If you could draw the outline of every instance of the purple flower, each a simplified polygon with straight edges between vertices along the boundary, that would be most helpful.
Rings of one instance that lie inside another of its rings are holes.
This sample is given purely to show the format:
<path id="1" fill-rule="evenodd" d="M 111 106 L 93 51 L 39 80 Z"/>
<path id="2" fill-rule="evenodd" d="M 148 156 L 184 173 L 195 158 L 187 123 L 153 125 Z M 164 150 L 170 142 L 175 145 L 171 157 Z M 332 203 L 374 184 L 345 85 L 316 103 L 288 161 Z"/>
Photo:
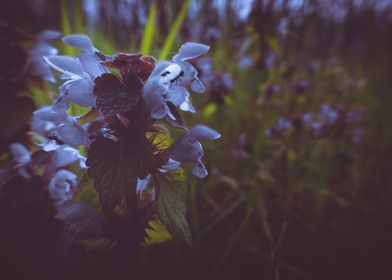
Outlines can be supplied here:
<path id="1" fill-rule="evenodd" d="M 31 155 L 29 151 L 27 150 L 25 146 L 19 143 L 13 143 L 10 145 L 10 149 L 11 155 L 12 155 L 14 160 L 17 164 L 17 166 L 22 166 L 28 164 L 31 160 Z"/>
<path id="2" fill-rule="evenodd" d="M 311 126 L 312 121 L 313 117 L 313 113 L 309 112 L 307 112 L 302 115 L 302 119 L 303 123 L 307 126 Z"/>
<path id="3" fill-rule="evenodd" d="M 55 55 L 58 53 L 58 50 L 49 44 L 48 41 L 52 40 L 57 39 L 61 36 L 60 32 L 49 30 L 45 30 L 38 35 L 36 41 L 28 51 L 31 59 L 30 76 L 38 76 L 50 82 L 57 82 L 50 68 L 47 64 L 43 63 L 44 56 Z"/>
<path id="4" fill-rule="evenodd" d="M 65 170 L 59 170 L 51 180 L 49 183 L 48 188 L 50 196 L 54 202 L 59 203 L 59 204 L 70 200 L 73 196 L 73 192 L 77 187 L 77 176 L 73 173 L 69 171 Z"/>
<path id="5" fill-rule="evenodd" d="M 196 43 L 188 42 L 181 47 L 178 53 L 173 57 L 172 61 L 163 61 L 157 64 L 154 69 L 144 87 L 144 92 L 143 97 L 148 107 L 151 111 L 151 116 L 155 119 L 161 119 L 167 116 L 175 122 L 176 118 L 172 112 L 168 103 L 170 103 L 181 110 L 194 113 L 196 111 L 190 101 L 189 96 L 190 95 L 185 86 L 189 85 L 194 92 L 201 93 L 206 89 L 198 77 L 196 68 L 186 60 L 200 56 L 207 52 L 209 47 L 205 45 Z"/>
<path id="6" fill-rule="evenodd" d="M 214 140 L 220 138 L 220 134 L 214 130 L 206 126 L 202 125 L 197 125 L 187 132 L 170 147 L 170 157 L 176 161 L 181 162 L 194 162 L 192 173 L 196 176 L 201 177 L 205 177 L 208 173 L 204 165 L 201 160 L 203 154 L 203 150 L 200 141 L 207 140 Z"/>
<path id="7" fill-rule="evenodd" d="M 333 124 L 335 123 L 338 117 L 338 112 L 328 104 L 322 104 L 320 113 L 318 115 L 318 119 L 332 125 Z"/>
<path id="8" fill-rule="evenodd" d="M 48 65 L 49 65 L 56 70 L 62 73 L 62 78 L 67 80 L 60 88 L 60 94 L 67 99 L 81 106 L 90 107 L 95 106 L 95 100 L 93 94 L 93 83 L 94 79 L 107 71 L 100 63 L 100 59 L 97 55 L 98 50 L 93 47 L 91 40 L 88 36 L 81 34 L 65 36 L 62 40 L 67 44 L 85 51 L 76 58 L 67 56 L 53 55 L 47 56 L 44 58 Z"/>

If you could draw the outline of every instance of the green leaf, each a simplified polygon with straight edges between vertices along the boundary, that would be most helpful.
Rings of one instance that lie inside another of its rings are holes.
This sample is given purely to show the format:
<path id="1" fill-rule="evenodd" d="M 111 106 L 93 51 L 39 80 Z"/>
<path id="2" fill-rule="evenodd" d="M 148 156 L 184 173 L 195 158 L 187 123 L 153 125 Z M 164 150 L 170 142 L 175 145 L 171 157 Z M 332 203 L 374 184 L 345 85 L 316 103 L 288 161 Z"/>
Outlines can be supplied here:
<path id="1" fill-rule="evenodd" d="M 180 28 L 182 24 L 185 19 L 187 12 L 191 2 L 191 0 L 187 0 L 184 4 L 173 25 L 172 26 L 168 36 L 161 51 L 159 58 L 161 60 L 166 60 L 172 50 L 174 41 Z"/>
<path id="2" fill-rule="evenodd" d="M 154 36 L 155 28 L 155 19 L 157 11 L 157 5 L 155 1 L 154 1 L 150 9 L 148 17 L 143 36 L 143 39 L 141 43 L 140 51 L 144 54 L 149 54 L 150 52 L 152 41 Z"/>
<path id="3" fill-rule="evenodd" d="M 186 218 L 186 207 L 184 191 L 185 191 L 185 177 L 183 169 L 177 169 L 170 172 L 159 185 L 159 189 L 157 205 L 159 216 L 161 221 L 173 235 L 185 241 L 189 244 L 191 243 L 191 235 Z"/>
<path id="4" fill-rule="evenodd" d="M 115 142 L 105 137 L 101 136 L 91 143 L 88 152 L 87 164 L 89 167 L 88 172 L 88 176 L 94 180 L 94 186 L 98 193 L 101 206 L 104 213 L 111 213 L 121 201 L 127 193 L 135 193 L 135 189 L 137 177 L 141 178 L 145 178 L 150 171 L 153 163 L 153 147 L 151 142 L 146 138 L 145 134 L 131 127 L 119 132 L 119 141 Z"/>
<path id="5" fill-rule="evenodd" d="M 62 35 L 64 36 L 69 35 L 73 33 L 72 28 L 70 21 L 67 1 L 65 0 L 60 1 L 61 7 L 61 19 Z M 66 44 L 61 45 L 63 49 L 62 51 L 63 55 L 66 55 L 73 56 L 76 54 L 76 50 L 70 46 Z"/>
<path id="6" fill-rule="evenodd" d="M 172 239 L 172 235 L 171 235 L 163 224 L 158 221 L 154 220 L 152 220 L 148 222 L 149 228 L 146 228 L 146 232 L 147 236 L 144 240 L 144 244 L 150 246 L 148 245 L 160 244 Z"/>

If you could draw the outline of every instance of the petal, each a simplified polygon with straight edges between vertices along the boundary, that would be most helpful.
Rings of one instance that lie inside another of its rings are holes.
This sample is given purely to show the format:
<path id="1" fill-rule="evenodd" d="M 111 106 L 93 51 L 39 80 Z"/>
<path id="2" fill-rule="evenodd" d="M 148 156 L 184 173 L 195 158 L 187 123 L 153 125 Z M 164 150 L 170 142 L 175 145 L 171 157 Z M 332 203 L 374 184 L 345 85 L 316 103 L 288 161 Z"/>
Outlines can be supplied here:
<path id="1" fill-rule="evenodd" d="M 100 59 L 99 61 L 96 56 L 88 53 L 83 53 L 78 56 L 78 57 L 84 69 L 84 71 L 88 73 L 92 79 L 93 79 L 107 72 L 106 68 L 100 63 Z"/>
<path id="2" fill-rule="evenodd" d="M 77 79 L 68 81 L 60 87 L 60 93 L 69 100 L 76 103 L 81 106 L 88 107 L 93 107 L 95 104 L 95 99 L 93 95 L 93 81 L 89 78 L 85 77 L 84 79 Z"/>
<path id="3" fill-rule="evenodd" d="M 150 78 L 153 78 L 160 75 L 164 70 L 166 68 L 173 64 L 173 62 L 167 61 L 162 61 L 158 63 L 157 63 L 154 68 L 150 76 Z"/>
<path id="4" fill-rule="evenodd" d="M 72 189 L 76 188 L 77 184 L 77 176 L 73 173 L 67 170 L 59 170 L 51 180 L 49 183 L 48 188 L 49 193 L 51 198 L 56 202 L 67 201 L 71 199 L 72 197 Z"/>
<path id="5" fill-rule="evenodd" d="M 81 156 L 79 151 L 78 150 L 73 148 L 66 145 L 60 145 L 56 150 L 55 163 L 56 167 L 63 167 L 68 165 L 80 159 Z"/>
<path id="6" fill-rule="evenodd" d="M 41 145 L 39 146 L 42 146 L 42 150 L 46 151 L 47 152 L 53 151 L 58 149 L 61 145 L 57 144 L 58 143 L 54 140 L 49 140 L 47 141 Z"/>
<path id="7" fill-rule="evenodd" d="M 184 111 L 192 113 L 196 113 L 196 110 L 189 99 L 189 95 L 188 97 L 187 95 L 185 101 L 178 107 L 183 111 Z"/>
<path id="8" fill-rule="evenodd" d="M 47 41 L 57 39 L 61 36 L 61 32 L 52 30 L 45 30 L 38 34 L 37 38 L 38 40 Z"/>
<path id="9" fill-rule="evenodd" d="M 194 161 L 198 161 L 203 155 L 203 150 L 201 145 L 200 142 L 193 140 L 190 138 L 188 133 L 174 143 L 170 148 L 171 150 L 170 157 L 175 160 L 181 162 Z"/>
<path id="10" fill-rule="evenodd" d="M 192 80 L 191 85 L 192 92 L 193 91 L 197 93 L 203 93 L 205 91 L 205 87 L 201 81 L 198 77 L 196 77 Z"/>
<path id="11" fill-rule="evenodd" d="M 196 176 L 200 178 L 202 178 L 208 175 L 208 173 L 204 165 L 201 160 L 198 160 L 196 164 L 194 165 L 192 169 L 192 173 Z"/>
<path id="12" fill-rule="evenodd" d="M 94 49 L 92 41 L 87 35 L 83 34 L 72 34 L 62 38 L 62 41 L 66 44 L 85 51 L 87 52 L 91 52 L 95 50 Z"/>
<path id="13" fill-rule="evenodd" d="M 54 110 L 52 106 L 45 106 L 33 112 L 34 116 L 44 121 L 55 122 L 53 123 L 59 124 L 67 120 L 67 115 L 65 111 L 58 111 Z"/>
<path id="14" fill-rule="evenodd" d="M 164 107 L 160 105 L 155 107 L 151 110 L 151 117 L 158 120 L 164 118 L 166 115 L 166 111 Z"/>
<path id="15" fill-rule="evenodd" d="M 42 135 L 46 135 L 46 133 L 55 127 L 55 124 L 52 122 L 45 121 L 41 119 L 34 115 L 31 123 L 31 127 L 32 131 L 39 133 Z"/>
<path id="16" fill-rule="evenodd" d="M 168 82 L 172 81 L 177 78 L 178 78 L 181 72 L 181 67 L 177 64 L 173 64 L 175 63 L 171 64 L 165 68 L 163 70 L 159 75 L 159 84 L 164 84 Z"/>
<path id="17" fill-rule="evenodd" d="M 198 73 L 197 69 L 191 64 L 185 61 L 180 61 L 182 62 L 178 62 L 178 66 L 179 64 L 183 73 L 181 77 L 177 80 L 179 80 L 181 85 L 186 85 L 194 80 Z"/>
<path id="18" fill-rule="evenodd" d="M 188 98 L 189 94 L 184 87 L 178 86 L 172 86 L 169 91 L 167 95 L 166 100 L 171 102 L 172 103 L 177 107 L 181 105 L 182 103 L 186 101 L 186 98 Z"/>
<path id="19" fill-rule="evenodd" d="M 66 56 L 55 55 L 51 55 L 49 56 L 45 56 L 44 59 L 51 67 L 62 73 L 64 77 L 69 78 L 79 78 L 84 75 L 83 74 L 83 69 L 82 65 L 78 59 L 72 57 Z"/>
<path id="20" fill-rule="evenodd" d="M 64 123 L 56 127 L 52 132 L 51 130 L 51 135 L 58 138 L 60 140 L 66 144 L 71 146 L 88 145 L 89 141 L 88 134 L 81 127 L 74 123 Z"/>
<path id="21" fill-rule="evenodd" d="M 68 110 L 70 106 L 69 102 L 62 96 L 59 96 L 55 101 L 52 106 L 52 109 L 55 111 L 59 112 L 63 111 L 64 112 Z"/>
<path id="22" fill-rule="evenodd" d="M 180 61 L 191 59 L 202 55 L 208 52 L 209 48 L 209 46 L 203 44 L 192 42 L 187 42 L 181 46 L 180 50 L 179 50 L 177 59 L 182 60 Z"/>
<path id="23" fill-rule="evenodd" d="M 161 173 L 165 173 L 172 170 L 176 169 L 182 164 L 178 161 L 174 160 L 171 158 L 169 158 L 167 162 L 163 165 L 162 165 L 160 169 L 159 169 Z"/>
<path id="24" fill-rule="evenodd" d="M 26 148 L 25 146 L 19 143 L 12 143 L 10 146 L 10 151 L 12 155 L 14 160 L 18 163 L 23 165 L 29 163 L 31 159 L 31 157 L 30 153 Z"/>
<path id="25" fill-rule="evenodd" d="M 136 189 L 137 193 L 140 193 L 144 191 L 147 187 L 149 183 L 151 177 L 149 174 L 145 179 L 141 179 L 137 178 L 137 182 Z"/>
<path id="26" fill-rule="evenodd" d="M 190 130 L 190 134 L 189 134 L 191 138 L 198 141 L 207 140 L 214 140 L 220 138 L 221 135 L 216 131 L 204 125 L 196 125 Z"/>

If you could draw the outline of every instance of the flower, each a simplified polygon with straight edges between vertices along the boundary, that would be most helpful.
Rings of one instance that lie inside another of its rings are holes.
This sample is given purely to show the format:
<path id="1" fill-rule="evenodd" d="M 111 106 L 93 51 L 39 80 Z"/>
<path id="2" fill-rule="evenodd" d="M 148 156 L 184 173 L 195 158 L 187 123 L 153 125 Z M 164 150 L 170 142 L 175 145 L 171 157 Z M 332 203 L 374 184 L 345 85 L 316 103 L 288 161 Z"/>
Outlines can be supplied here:
<path id="1" fill-rule="evenodd" d="M 327 123 L 331 125 L 335 123 L 338 117 L 338 112 L 332 107 L 328 104 L 325 104 L 325 103 L 321 105 L 321 109 L 319 114 L 318 115 L 318 119 Z"/>
<path id="2" fill-rule="evenodd" d="M 85 51 L 75 58 L 67 56 L 53 55 L 44 57 L 46 63 L 56 70 L 62 73 L 62 78 L 67 80 L 60 88 L 60 95 L 73 102 L 81 106 L 90 107 L 95 106 L 95 100 L 93 94 L 93 82 L 95 78 L 107 72 L 105 68 L 100 63 L 99 51 L 93 47 L 91 40 L 88 36 L 81 34 L 65 36 L 62 40 L 67 44 Z"/>
<path id="3" fill-rule="evenodd" d="M 150 76 L 144 87 L 144 92 L 143 97 L 149 110 L 150 109 L 152 118 L 159 119 L 166 117 L 170 120 L 176 122 L 178 121 L 174 108 L 179 108 L 180 110 L 194 113 L 196 111 L 190 101 L 188 92 L 185 86 L 190 85 L 191 90 L 198 93 L 203 93 L 205 88 L 197 75 L 198 73 L 196 69 L 188 60 L 198 57 L 204 54 L 209 50 L 208 46 L 198 43 L 188 42 L 183 44 L 178 53 L 173 57 L 171 61 L 164 61 L 157 64 Z"/>
<path id="4" fill-rule="evenodd" d="M 28 164 L 31 160 L 31 155 L 29 151 L 27 150 L 25 146 L 19 143 L 12 143 L 10 146 L 10 151 L 12 155 L 14 160 L 17 164 L 17 166 L 22 166 Z"/>
<path id="5" fill-rule="evenodd" d="M 48 189 L 51 199 L 55 202 L 59 204 L 68 201 L 72 198 L 73 194 L 77 187 L 77 176 L 73 173 L 67 170 L 59 170 L 49 182 Z"/>
<path id="6" fill-rule="evenodd" d="M 49 65 L 43 63 L 44 56 L 55 55 L 58 53 L 58 50 L 49 44 L 48 41 L 52 40 L 57 39 L 61 36 L 61 33 L 57 31 L 45 30 L 38 35 L 35 42 L 29 50 L 29 54 L 31 59 L 30 74 L 32 77 L 37 76 L 41 77 L 46 80 L 53 83 L 56 82 L 54 75 L 50 69 Z"/>
<path id="7" fill-rule="evenodd" d="M 206 126 L 202 125 L 195 125 L 192 129 L 188 131 L 170 147 L 170 157 L 176 161 L 181 162 L 194 162 L 192 173 L 200 178 L 205 177 L 208 173 L 204 165 L 201 160 L 203 154 L 203 150 L 200 141 L 207 140 L 214 140 L 220 138 L 220 134 L 214 130 Z"/>

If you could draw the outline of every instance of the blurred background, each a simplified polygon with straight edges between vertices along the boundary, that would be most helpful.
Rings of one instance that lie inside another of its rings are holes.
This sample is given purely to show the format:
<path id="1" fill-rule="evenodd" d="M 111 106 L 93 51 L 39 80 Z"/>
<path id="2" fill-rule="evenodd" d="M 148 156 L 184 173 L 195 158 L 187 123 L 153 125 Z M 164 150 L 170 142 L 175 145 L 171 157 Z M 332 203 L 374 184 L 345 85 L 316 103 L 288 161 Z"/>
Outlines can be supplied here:
<path id="1" fill-rule="evenodd" d="M 2 23 L 24 30 L 27 42 L 2 30 L 1 74 L 4 79 L 14 79 L 14 84 L 1 89 L 1 153 L 3 159 L 7 157 L 8 145 L 13 142 L 28 142 L 29 119 L 34 108 L 50 103 L 58 88 L 39 79 L 29 80 L 15 74 L 28 66 L 29 54 L 11 47 L 17 44 L 27 50 L 31 45 L 31 37 L 46 29 L 59 30 L 62 34 L 83 33 L 90 35 L 96 47 L 106 54 L 142 51 L 163 59 L 172 57 L 184 41 L 192 41 L 208 44 L 211 48 L 209 54 L 194 62 L 207 89 L 205 95 L 191 95 L 198 114 L 183 114 L 188 126 L 199 123 L 210 126 L 222 134 L 221 140 L 205 144 L 205 162 L 210 174 L 203 180 L 188 175 L 187 184 L 188 217 L 194 242 L 190 247 L 174 240 L 153 246 L 143 257 L 147 268 L 144 276 L 177 279 L 391 279 L 392 221 L 392 0 L 188 0 L 182 1 L 96 0 L 64 1 L 38 0 L 30 1 L 14 0 L 2 2 L 3 7 L 0 12 Z M 114 259 L 102 252 L 94 252 L 74 259 L 70 266 L 64 265 L 65 276 L 89 279 L 94 275 L 113 278 L 113 262 L 130 267 L 130 274 L 122 279 L 132 279 L 132 265 Z M 58 40 L 53 43 L 63 55 L 73 53 Z"/>

